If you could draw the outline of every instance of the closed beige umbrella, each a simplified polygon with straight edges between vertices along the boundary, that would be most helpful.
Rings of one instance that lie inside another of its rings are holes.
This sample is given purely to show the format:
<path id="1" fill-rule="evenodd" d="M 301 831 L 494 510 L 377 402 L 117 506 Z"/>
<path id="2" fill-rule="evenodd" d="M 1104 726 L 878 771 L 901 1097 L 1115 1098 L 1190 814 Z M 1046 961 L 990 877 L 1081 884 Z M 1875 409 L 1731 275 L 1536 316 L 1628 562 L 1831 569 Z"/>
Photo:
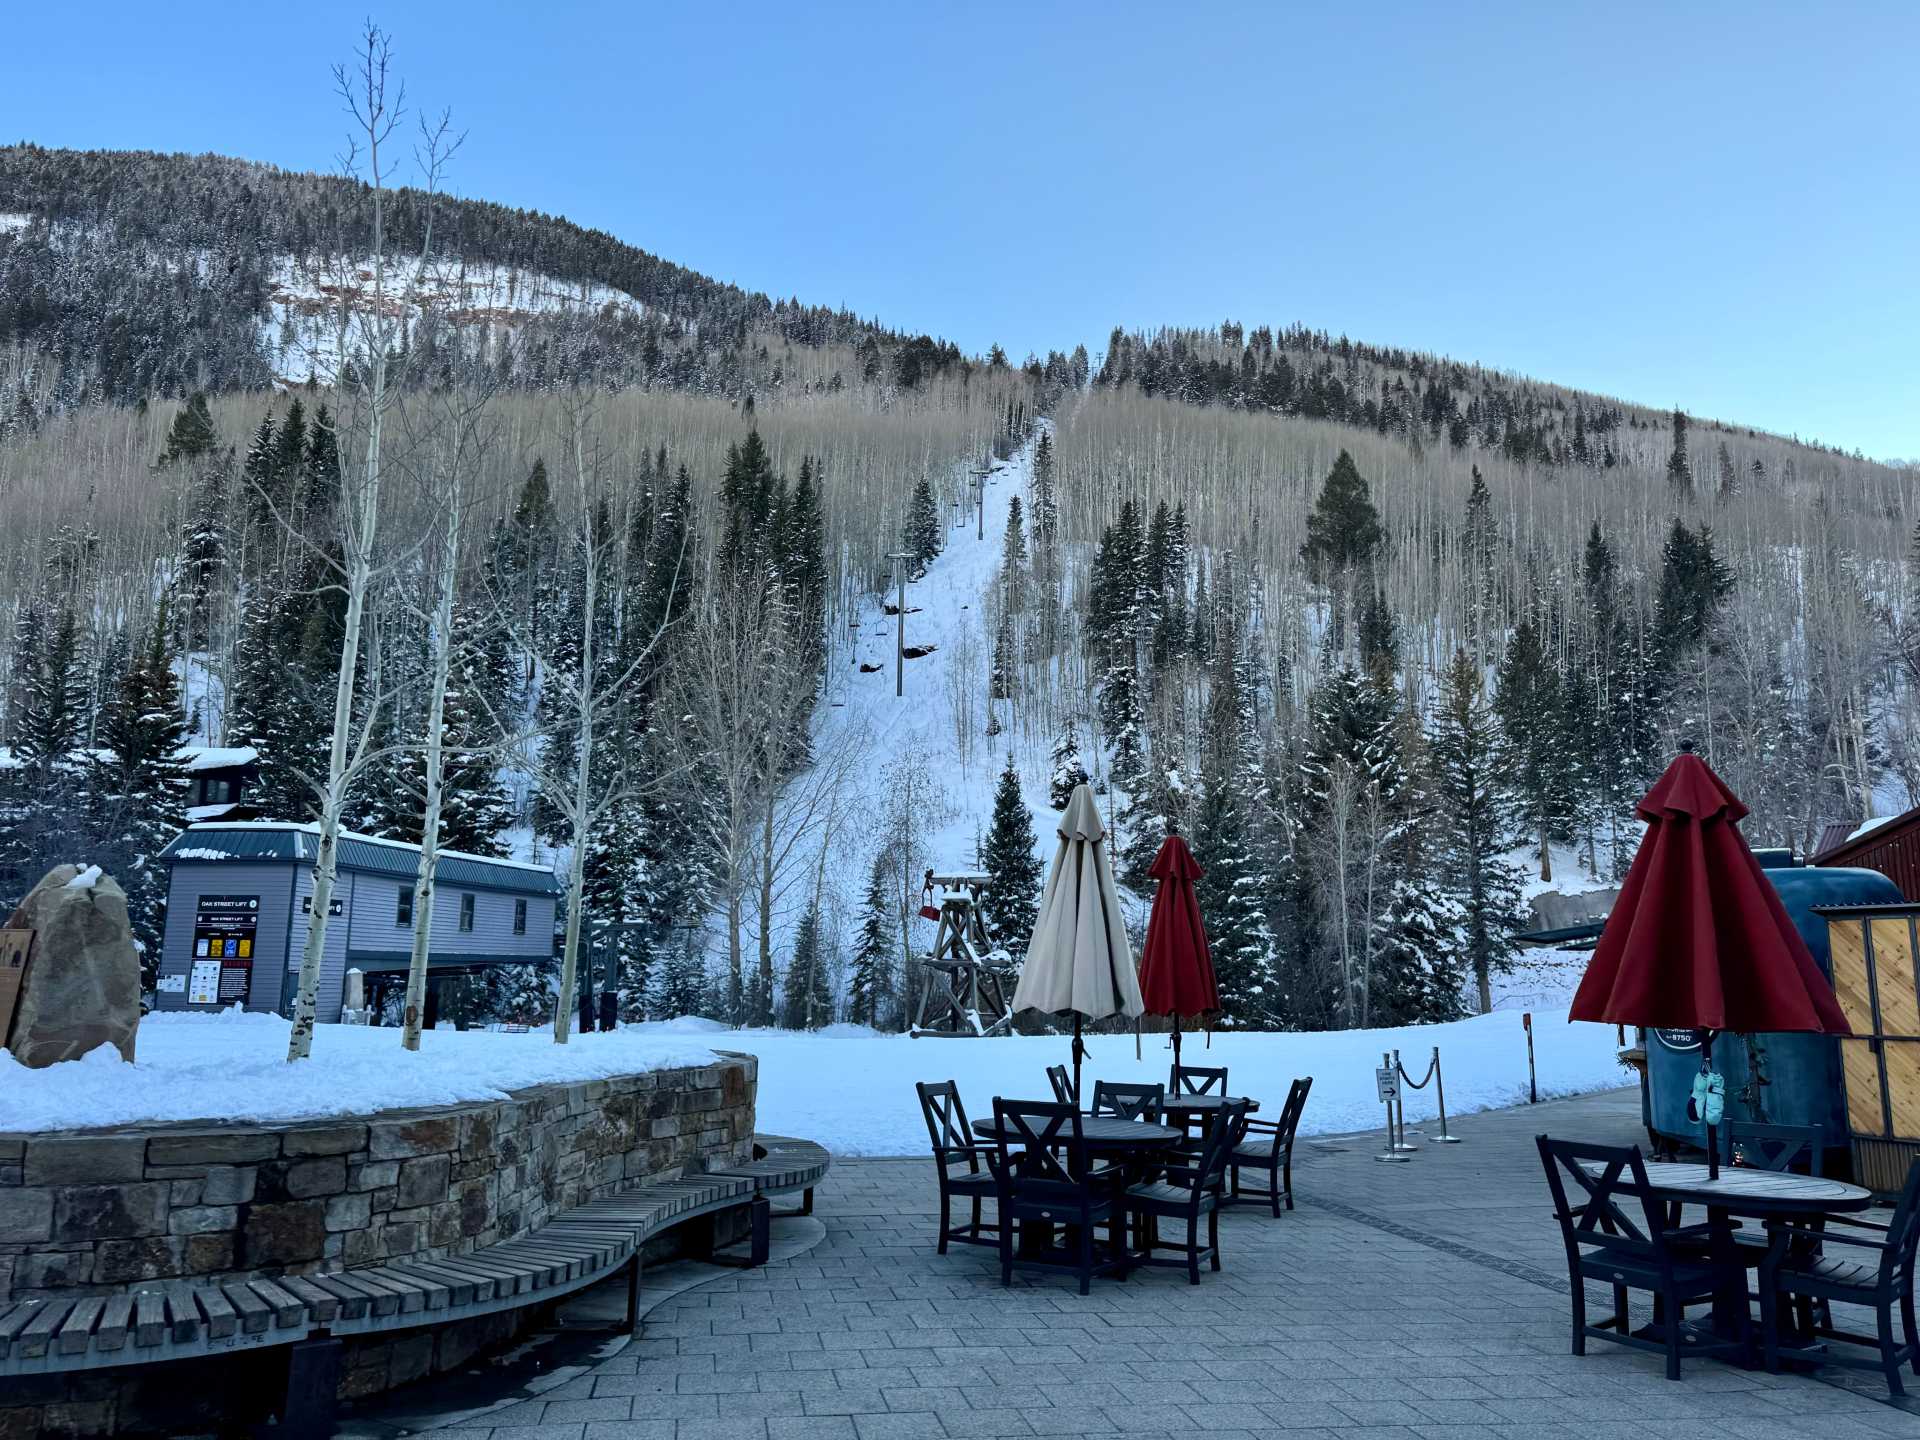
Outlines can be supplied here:
<path id="1" fill-rule="evenodd" d="M 1075 1027 L 1072 1052 L 1075 1097 L 1079 1097 L 1081 1064 L 1085 1051 L 1079 1034 L 1083 1020 L 1097 1021 L 1113 1015 L 1140 1016 L 1144 1009 L 1118 898 L 1103 825 L 1088 784 L 1077 785 L 1058 826 L 1060 842 L 1024 966 L 1013 999 L 1014 1010 L 1036 1010 L 1054 1014 L 1071 1013 Z"/>

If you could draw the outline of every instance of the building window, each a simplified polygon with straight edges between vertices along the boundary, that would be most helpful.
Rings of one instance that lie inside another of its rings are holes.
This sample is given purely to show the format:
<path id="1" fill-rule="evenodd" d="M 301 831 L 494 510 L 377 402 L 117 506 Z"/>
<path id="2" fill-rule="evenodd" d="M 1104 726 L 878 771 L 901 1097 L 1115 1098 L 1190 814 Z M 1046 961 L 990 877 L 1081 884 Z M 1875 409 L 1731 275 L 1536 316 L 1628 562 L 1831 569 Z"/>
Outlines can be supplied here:
<path id="1" fill-rule="evenodd" d="M 519 898 L 514 902 L 513 934 L 518 935 L 525 935 L 527 931 L 528 903 L 525 898 Z"/>
<path id="2" fill-rule="evenodd" d="M 401 885 L 397 891 L 396 916 L 396 925 L 400 927 L 411 927 L 413 920 L 414 894 L 411 886 Z"/>
<path id="3" fill-rule="evenodd" d="M 461 932 L 470 932 L 474 929 L 475 897 L 472 893 L 463 893 L 460 897 L 460 902 L 458 928 Z"/>

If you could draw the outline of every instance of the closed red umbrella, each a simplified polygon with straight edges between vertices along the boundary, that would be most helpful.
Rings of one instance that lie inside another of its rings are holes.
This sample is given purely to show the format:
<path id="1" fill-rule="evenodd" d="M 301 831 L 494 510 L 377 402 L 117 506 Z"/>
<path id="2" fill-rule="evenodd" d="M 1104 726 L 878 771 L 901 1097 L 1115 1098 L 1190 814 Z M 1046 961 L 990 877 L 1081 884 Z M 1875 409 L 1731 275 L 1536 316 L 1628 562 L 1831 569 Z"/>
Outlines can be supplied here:
<path id="1" fill-rule="evenodd" d="M 1164 841 L 1149 872 L 1159 883 L 1144 943 L 1140 982 L 1145 1013 L 1172 1016 L 1175 1065 L 1180 1064 L 1180 1016 L 1218 1012 L 1221 1003 L 1194 884 L 1204 873 L 1182 838 L 1173 833 Z"/>
<path id="2" fill-rule="evenodd" d="M 1573 1001 L 1569 1019 L 1702 1031 L 1702 1074 L 1711 1077 L 1711 1043 L 1717 1031 L 1851 1033 L 1835 996 L 1737 827 L 1749 811 L 1684 742 L 1681 752 L 1640 804 L 1637 812 L 1648 827 Z M 1717 1174 L 1714 1116 L 1707 1114 L 1709 1168 Z"/>

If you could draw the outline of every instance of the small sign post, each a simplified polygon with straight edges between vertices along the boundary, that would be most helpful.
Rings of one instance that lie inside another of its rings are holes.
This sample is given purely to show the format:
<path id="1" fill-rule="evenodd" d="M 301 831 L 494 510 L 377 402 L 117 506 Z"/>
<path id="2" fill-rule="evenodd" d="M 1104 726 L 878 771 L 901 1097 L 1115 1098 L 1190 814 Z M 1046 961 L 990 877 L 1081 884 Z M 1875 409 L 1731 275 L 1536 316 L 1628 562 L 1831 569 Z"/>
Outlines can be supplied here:
<path id="1" fill-rule="evenodd" d="M 1396 1127 L 1395 1104 L 1399 1094 L 1398 1076 L 1391 1055 L 1383 1052 L 1381 1065 L 1375 1071 L 1377 1093 L 1386 1110 L 1386 1149 L 1373 1157 L 1378 1161 L 1388 1163 L 1406 1163 L 1411 1157 L 1396 1141 Z"/>

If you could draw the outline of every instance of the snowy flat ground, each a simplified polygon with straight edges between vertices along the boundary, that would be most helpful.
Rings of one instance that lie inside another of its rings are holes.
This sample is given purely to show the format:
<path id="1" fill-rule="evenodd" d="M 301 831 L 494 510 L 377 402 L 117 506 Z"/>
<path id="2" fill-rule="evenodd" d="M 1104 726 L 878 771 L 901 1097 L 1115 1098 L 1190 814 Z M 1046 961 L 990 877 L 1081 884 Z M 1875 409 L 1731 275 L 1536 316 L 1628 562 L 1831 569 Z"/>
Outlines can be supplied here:
<path id="1" fill-rule="evenodd" d="M 917 1080 L 956 1079 L 973 1116 L 990 1115 L 993 1096 L 1046 1097 L 1045 1067 L 1068 1061 L 1068 1037 L 1014 1037 L 991 1040 L 914 1039 L 839 1025 L 819 1034 L 732 1030 L 715 1022 L 690 1018 L 573 1037 L 563 1048 L 544 1029 L 524 1034 L 430 1031 L 417 1056 L 401 1051 L 397 1029 L 320 1025 L 310 1062 L 284 1063 L 288 1023 L 268 1015 L 168 1015 L 143 1021 L 133 1066 L 106 1047 L 86 1059 L 34 1071 L 0 1051 L 0 1133 L 108 1126 L 146 1121 L 299 1119 L 494 1098 L 526 1086 L 712 1062 L 714 1050 L 743 1051 L 759 1057 L 758 1128 L 812 1139 L 848 1156 L 915 1154 L 928 1142 L 913 1086 Z M 1525 1034 L 1518 1013 L 1498 1013 L 1465 1021 L 1399 1030 L 1218 1036 L 1187 1038 L 1187 1063 L 1229 1067 L 1231 1090 L 1277 1108 L 1294 1076 L 1311 1074 L 1315 1081 L 1301 1133 L 1338 1133 L 1380 1125 L 1373 1073 L 1383 1050 L 1399 1048 L 1413 1077 L 1423 1075 L 1433 1046 L 1441 1046 L 1450 1115 L 1520 1103 L 1528 1094 Z M 1616 1059 L 1613 1027 L 1566 1023 L 1564 1008 L 1535 1015 L 1535 1046 L 1541 1097 L 1611 1088 L 1630 1079 Z M 1143 1036 L 1137 1061 L 1133 1036 L 1089 1036 L 1085 1080 L 1165 1082 L 1170 1056 L 1166 1035 Z M 1433 1116 L 1431 1088 L 1408 1097 L 1408 1123 L 1418 1126 Z"/>
<path id="2" fill-rule="evenodd" d="M 417 1055 L 401 1050 L 399 1029 L 322 1024 L 316 1029 L 311 1060 L 290 1066 L 284 1061 L 290 1023 L 270 1014 L 171 1014 L 146 1016 L 138 1032 L 135 1064 L 126 1064 L 106 1045 L 83 1059 L 31 1071 L 0 1050 L 0 1133 L 122 1125 L 142 1121 L 300 1119 L 499 1098 L 512 1089 L 712 1062 L 708 1037 L 656 1026 L 576 1038 L 563 1048 L 543 1029 L 524 1034 L 428 1032 Z"/>
<path id="3" fill-rule="evenodd" d="M 738 1031 L 714 1036 L 716 1047 L 754 1053 L 760 1060 L 757 1124 L 762 1131 L 815 1138 L 837 1154 L 863 1156 L 919 1154 L 929 1145 L 913 1082 L 956 1079 L 971 1119 L 991 1115 L 993 1098 L 1051 1098 L 1044 1069 L 1069 1060 L 1067 1036 L 993 1039 L 916 1039 L 895 1035 L 821 1037 L 788 1032 Z M 1199 1035 L 1183 1041 L 1183 1060 L 1192 1065 L 1227 1066 L 1231 1092 L 1259 1099 L 1269 1114 L 1276 1113 L 1293 1078 L 1311 1074 L 1315 1082 L 1301 1125 L 1301 1134 L 1340 1133 L 1379 1127 L 1384 1119 L 1373 1076 L 1383 1050 L 1400 1049 L 1409 1075 L 1422 1077 L 1435 1044 L 1441 1048 L 1449 1115 L 1524 1103 L 1528 1097 L 1526 1038 L 1519 1013 L 1497 1013 L 1464 1021 L 1396 1030 L 1214 1036 L 1210 1049 Z M 1617 1059 L 1614 1027 L 1567 1022 L 1565 1005 L 1534 1016 L 1536 1060 L 1541 1098 L 1617 1087 L 1633 1078 Z M 1167 1035 L 1141 1036 L 1139 1061 L 1133 1036 L 1090 1036 L 1082 1084 L 1098 1080 L 1165 1083 L 1171 1058 Z M 1431 1088 L 1407 1095 L 1408 1124 L 1416 1128 L 1434 1116 Z"/>

